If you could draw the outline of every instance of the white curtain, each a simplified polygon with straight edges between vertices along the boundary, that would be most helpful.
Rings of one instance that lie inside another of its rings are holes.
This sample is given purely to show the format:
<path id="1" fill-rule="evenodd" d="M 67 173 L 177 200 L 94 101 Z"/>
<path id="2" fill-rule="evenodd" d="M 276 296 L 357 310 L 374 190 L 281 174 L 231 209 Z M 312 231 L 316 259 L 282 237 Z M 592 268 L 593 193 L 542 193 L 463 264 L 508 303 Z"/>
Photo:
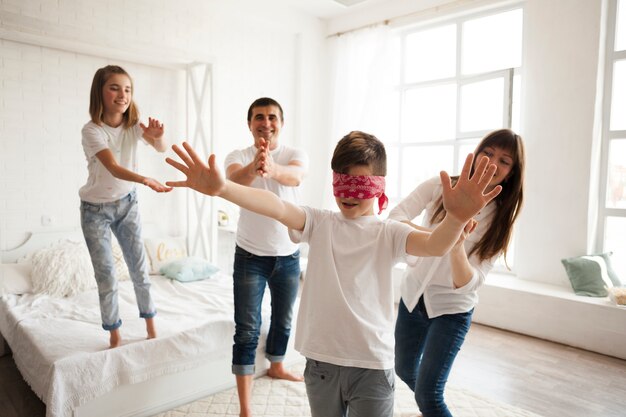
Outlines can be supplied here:
<path id="1" fill-rule="evenodd" d="M 392 135 L 397 135 L 398 95 L 393 89 L 397 82 L 399 71 L 398 59 L 399 41 L 393 37 L 387 24 L 368 28 L 336 36 L 329 40 L 331 67 L 331 139 L 329 143 L 331 152 L 338 140 L 353 130 L 360 130 L 374 135 L 384 142 Z M 327 207 L 336 208 L 331 192 L 327 192 L 329 199 L 324 202 Z M 331 190 L 331 173 L 329 169 L 326 183 Z"/>

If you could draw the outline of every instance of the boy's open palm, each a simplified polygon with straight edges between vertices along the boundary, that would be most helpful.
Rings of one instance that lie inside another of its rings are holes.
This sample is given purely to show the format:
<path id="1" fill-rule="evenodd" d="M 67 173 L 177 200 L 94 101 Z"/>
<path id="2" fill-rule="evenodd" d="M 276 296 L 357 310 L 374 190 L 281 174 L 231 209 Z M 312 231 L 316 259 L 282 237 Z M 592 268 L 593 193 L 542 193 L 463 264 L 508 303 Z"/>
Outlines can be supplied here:
<path id="1" fill-rule="evenodd" d="M 489 158 L 484 156 L 477 162 L 473 176 L 471 174 L 471 168 L 473 160 L 473 154 L 469 154 L 466 159 L 463 169 L 456 184 L 452 187 L 449 175 L 444 170 L 440 173 L 443 189 L 443 201 L 444 207 L 447 213 L 463 223 L 467 222 L 501 192 L 502 188 L 499 184 L 489 192 L 485 192 L 497 168 L 495 164 L 489 164 Z"/>
<path id="2" fill-rule="evenodd" d="M 186 175 L 186 181 L 169 181 L 165 184 L 172 187 L 187 187 L 207 195 L 214 196 L 220 195 L 225 185 L 224 179 L 217 168 L 215 162 L 215 155 L 211 154 L 208 161 L 208 165 L 202 161 L 194 150 L 187 142 L 182 142 L 183 149 L 176 145 L 171 146 L 173 150 L 181 159 L 184 163 L 180 163 L 170 158 L 166 158 L 166 162 Z"/>

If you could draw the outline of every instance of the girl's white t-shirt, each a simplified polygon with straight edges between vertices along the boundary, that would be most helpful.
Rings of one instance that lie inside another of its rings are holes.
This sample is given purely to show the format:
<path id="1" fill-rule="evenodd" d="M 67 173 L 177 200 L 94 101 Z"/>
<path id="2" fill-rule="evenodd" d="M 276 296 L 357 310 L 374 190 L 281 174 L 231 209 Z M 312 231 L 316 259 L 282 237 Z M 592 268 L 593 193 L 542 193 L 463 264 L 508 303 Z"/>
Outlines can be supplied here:
<path id="1" fill-rule="evenodd" d="M 375 216 L 365 216 L 354 219 L 347 219 L 340 213 L 304 207 L 306 215 L 304 232 L 290 230 L 290 235 L 295 242 L 309 242 L 309 254 L 298 315 L 295 340 L 295 347 L 304 357 L 337 365 L 371 369 L 390 369 L 394 367 L 394 287 L 391 274 L 392 266 L 405 257 L 407 236 L 415 229 L 403 223 L 392 221 L 383 221 Z"/>
<path id="2" fill-rule="evenodd" d="M 137 144 L 138 140 L 146 141 L 142 138 L 143 133 L 138 124 L 128 129 L 124 129 L 123 125 L 115 128 L 104 124 L 99 126 L 90 120 L 82 129 L 82 146 L 87 160 L 88 172 L 87 183 L 79 189 L 80 200 L 93 203 L 103 203 L 117 201 L 135 189 L 135 183 L 115 178 L 95 155 L 105 149 L 110 149 L 119 165 L 133 172 L 137 172 Z"/>

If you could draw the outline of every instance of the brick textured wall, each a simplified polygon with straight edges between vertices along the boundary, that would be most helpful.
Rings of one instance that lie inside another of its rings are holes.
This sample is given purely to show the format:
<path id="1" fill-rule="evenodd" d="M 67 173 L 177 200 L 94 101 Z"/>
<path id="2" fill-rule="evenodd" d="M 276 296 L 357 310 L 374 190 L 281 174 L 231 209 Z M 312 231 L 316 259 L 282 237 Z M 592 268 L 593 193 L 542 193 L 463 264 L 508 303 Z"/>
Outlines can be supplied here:
<path id="1" fill-rule="evenodd" d="M 286 142 L 293 140 L 295 114 L 306 110 L 297 108 L 298 102 L 316 103 L 298 96 L 301 85 L 315 78 L 296 73 L 298 59 L 313 60 L 319 53 L 318 45 L 323 39 L 318 20 L 290 10 L 267 10 L 255 1 L 153 0 L 114 1 L 76 0 L 0 0 L 0 250 L 17 246 L 33 231 L 79 227 L 78 190 L 87 178 L 86 163 L 80 143 L 80 129 L 88 120 L 89 89 L 95 69 L 110 63 L 122 65 L 134 79 L 136 100 L 144 121 L 150 115 L 164 121 L 168 140 L 178 143 L 186 137 L 186 96 L 184 72 L 160 64 L 187 61 L 212 61 L 215 71 L 213 95 L 216 147 L 220 161 L 231 148 L 249 144 L 250 137 L 245 121 L 245 113 L 251 100 L 263 94 L 278 98 L 289 114 L 284 136 Z M 139 185 L 140 203 L 144 223 L 160 223 L 161 229 L 173 233 L 184 232 L 186 213 L 182 191 L 159 195 Z M 174 170 L 162 161 L 166 156 L 140 144 L 140 172 L 164 181 L 172 178 Z M 294 41 L 301 32 L 311 45 L 299 45 Z"/>

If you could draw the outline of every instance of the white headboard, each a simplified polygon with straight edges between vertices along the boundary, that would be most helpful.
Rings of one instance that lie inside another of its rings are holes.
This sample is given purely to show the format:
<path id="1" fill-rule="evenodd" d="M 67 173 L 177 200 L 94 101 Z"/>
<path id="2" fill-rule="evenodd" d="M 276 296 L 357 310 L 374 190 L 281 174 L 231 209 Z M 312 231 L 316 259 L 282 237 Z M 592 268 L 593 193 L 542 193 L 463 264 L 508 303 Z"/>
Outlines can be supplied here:
<path id="1" fill-rule="evenodd" d="M 76 229 L 74 230 L 35 232 L 31 233 L 25 242 L 21 245 L 13 249 L 0 252 L 0 258 L 3 263 L 14 263 L 25 256 L 39 249 L 47 247 L 62 240 L 80 241 L 84 239 L 80 229 Z"/>
<path id="2" fill-rule="evenodd" d="M 81 228 L 71 229 L 51 231 L 41 231 L 31 232 L 30 235 L 23 244 L 13 249 L 0 251 L 0 261 L 3 263 L 14 263 L 29 254 L 37 250 L 51 246 L 53 244 L 63 240 L 68 240 L 81 242 L 85 241 Z M 162 231 L 162 229 L 158 224 L 147 222 L 142 225 L 142 236 L 144 239 L 148 237 L 161 237 L 165 236 Z"/>

